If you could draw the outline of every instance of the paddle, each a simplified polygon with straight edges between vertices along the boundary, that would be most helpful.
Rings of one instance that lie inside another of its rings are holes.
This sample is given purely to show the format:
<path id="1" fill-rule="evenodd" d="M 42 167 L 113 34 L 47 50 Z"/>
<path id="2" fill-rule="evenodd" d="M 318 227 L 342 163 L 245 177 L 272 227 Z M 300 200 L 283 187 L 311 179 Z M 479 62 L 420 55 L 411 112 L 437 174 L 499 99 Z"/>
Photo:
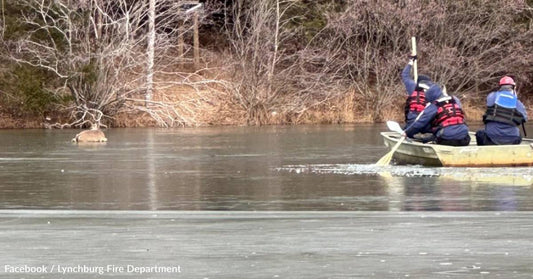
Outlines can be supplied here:
<path id="1" fill-rule="evenodd" d="M 406 137 L 404 136 L 402 136 L 399 141 L 395 144 L 393 148 L 376 163 L 377 166 L 385 166 L 390 164 L 390 160 L 391 161 L 394 154 L 401 144 L 402 144 Z M 387 121 L 387 125 L 390 127 L 388 128 L 392 130 L 390 126 L 389 126 L 389 122 L 393 122 L 394 123 L 398 126 L 400 135 L 401 134 L 403 134 L 403 131 L 397 122 L 391 121 Z M 394 130 L 392 131 L 399 132 L 395 130 Z"/>
<path id="2" fill-rule="evenodd" d="M 391 132 L 392 131 L 397 132 L 397 133 L 402 134 L 404 132 L 399 123 L 395 121 L 390 121 L 390 120 L 386 122 L 387 126 Z"/>
<path id="3" fill-rule="evenodd" d="M 403 142 L 406 138 L 403 135 L 393 148 L 376 163 L 377 166 L 385 166 L 389 164 L 395 152 Z M 397 122 L 391 121 L 387 121 L 387 125 L 390 130 L 397 132 L 401 134 L 405 134 L 404 133 L 400 126 Z M 411 43 L 412 49 L 411 56 L 417 56 L 416 47 L 416 37 L 411 37 Z M 417 59 L 414 59 L 413 64 L 413 69 L 414 81 L 418 83 L 417 63 Z M 420 113 L 413 123 L 418 120 L 422 113 Z"/>
<path id="4" fill-rule="evenodd" d="M 389 164 L 392 158 L 394 153 L 399 147 L 402 144 L 406 137 L 402 136 L 398 142 L 396 144 L 391 150 L 391 151 L 382 157 L 376 164 L 378 166 L 384 166 Z M 420 119 L 424 112 L 424 110 L 423 110 L 408 127 L 404 130 L 401 127 L 398 122 L 392 121 L 387 121 L 387 126 L 390 130 L 398 133 L 402 135 L 403 135 L 405 130 L 408 130 L 415 123 Z M 432 103 L 427 103 L 425 107 L 426 108 Z"/>
<path id="5" fill-rule="evenodd" d="M 414 59 L 413 64 L 413 72 L 414 80 L 418 85 L 418 80 L 417 63 L 417 59 Z M 411 37 L 411 42 L 412 50 L 411 54 L 413 57 L 417 55 L 416 44 L 416 37 Z"/>

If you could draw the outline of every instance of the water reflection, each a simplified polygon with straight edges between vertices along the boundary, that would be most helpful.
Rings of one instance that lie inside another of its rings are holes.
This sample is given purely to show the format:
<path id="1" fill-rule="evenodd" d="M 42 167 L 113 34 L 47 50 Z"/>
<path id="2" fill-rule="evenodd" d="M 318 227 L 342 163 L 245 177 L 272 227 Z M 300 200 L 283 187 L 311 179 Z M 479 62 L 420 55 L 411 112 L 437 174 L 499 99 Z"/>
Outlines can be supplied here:
<path id="1" fill-rule="evenodd" d="M 389 211 L 459 211 L 482 210 L 523 210 L 529 207 L 533 182 L 533 168 L 431 168 L 419 166 L 391 166 L 383 167 L 372 164 L 318 164 L 316 165 L 292 165 L 278 168 L 279 171 L 287 171 L 299 174 L 316 174 L 325 175 L 330 174 L 350 176 L 375 176 L 379 177 L 386 190 Z"/>
<path id="2" fill-rule="evenodd" d="M 150 209 L 153 210 L 158 210 L 158 201 L 155 177 L 156 168 L 155 164 L 154 147 L 154 135 L 153 130 L 148 130 L 147 133 L 146 159 L 147 167 L 147 174 L 146 172 L 147 180 L 147 184 L 149 201 Z"/>
<path id="3" fill-rule="evenodd" d="M 181 210 L 362 210 L 385 211 L 434 210 L 533 210 L 532 183 L 533 172 L 530 168 L 502 169 L 492 173 L 486 170 L 433 168 L 394 166 L 378 169 L 374 164 L 386 151 L 379 136 L 383 126 L 321 125 L 313 126 L 231 127 L 183 129 L 112 129 L 105 132 L 109 140 L 106 144 L 81 145 L 69 143 L 76 130 L 2 130 L 0 136 L 4 147 L 0 153 L 0 208 L 124 209 Z"/>
<path id="4" fill-rule="evenodd" d="M 389 211 L 466 211 L 475 210 L 482 208 L 500 210 L 516 210 L 518 207 L 512 208 L 495 207 L 486 201 L 494 200 L 499 201 L 501 197 L 496 196 L 490 197 L 493 191 L 491 188 L 484 189 L 478 193 L 475 192 L 476 187 L 471 187 L 471 185 L 465 185 L 461 182 L 449 178 L 436 176 L 426 177 L 382 176 L 388 186 L 388 195 L 390 199 Z M 511 185 L 494 187 L 497 193 L 504 189 L 516 191 L 515 186 Z M 471 202 L 476 202 L 474 208 Z M 487 185 L 486 187 L 492 187 Z M 488 194 L 488 196 L 483 195 Z"/>

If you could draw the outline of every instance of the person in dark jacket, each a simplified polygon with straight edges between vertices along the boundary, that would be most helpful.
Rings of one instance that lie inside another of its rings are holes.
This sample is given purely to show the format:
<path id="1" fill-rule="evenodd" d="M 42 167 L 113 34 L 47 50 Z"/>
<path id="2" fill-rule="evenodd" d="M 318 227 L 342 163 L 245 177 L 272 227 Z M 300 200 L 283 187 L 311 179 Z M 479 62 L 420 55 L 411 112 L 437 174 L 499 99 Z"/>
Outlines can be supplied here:
<path id="1" fill-rule="evenodd" d="M 405 106 L 405 121 L 406 123 L 405 128 L 411 125 L 421 111 L 423 111 L 427 103 L 425 95 L 427 91 L 433 86 L 436 86 L 427 75 L 419 75 L 416 82 L 411 76 L 410 73 L 415 60 L 417 56 L 410 56 L 409 62 L 403 70 L 401 74 L 402 81 L 404 85 L 406 90 L 407 98 Z M 424 129 L 422 129 L 421 133 L 429 132 L 429 126 Z"/>
<path id="2" fill-rule="evenodd" d="M 485 129 L 476 132 L 477 145 L 493 145 L 520 144 L 522 140 L 518 126 L 527 121 L 527 114 L 523 103 L 518 100 L 515 88 L 516 84 L 510 76 L 505 76 L 500 79 L 498 90 L 487 95 L 487 109 L 483 117 L 485 125 Z"/>
<path id="3" fill-rule="evenodd" d="M 425 98 L 429 104 L 421 113 L 420 118 L 405 129 L 404 134 L 411 138 L 429 125 L 432 133 L 437 144 L 456 146 L 467 146 L 470 142 L 470 137 L 468 131 L 468 127 L 464 120 L 464 113 L 459 99 L 454 96 L 449 96 L 443 92 L 439 86 L 432 86 L 426 93 Z"/>

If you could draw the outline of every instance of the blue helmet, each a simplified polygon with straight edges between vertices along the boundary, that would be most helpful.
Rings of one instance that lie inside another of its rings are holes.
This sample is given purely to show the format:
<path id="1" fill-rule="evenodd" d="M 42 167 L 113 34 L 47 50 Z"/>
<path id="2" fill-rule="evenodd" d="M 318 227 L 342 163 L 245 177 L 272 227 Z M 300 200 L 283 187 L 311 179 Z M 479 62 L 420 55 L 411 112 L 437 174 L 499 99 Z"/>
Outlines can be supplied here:
<path id="1" fill-rule="evenodd" d="M 440 98 L 443 94 L 442 90 L 438 84 L 432 84 L 432 86 L 426 91 L 425 96 L 427 102 L 432 102 Z"/>
<path id="2" fill-rule="evenodd" d="M 427 81 L 431 82 L 431 78 L 429 76 L 423 75 L 419 75 L 417 79 L 418 84 L 419 83 L 423 81 Z"/>

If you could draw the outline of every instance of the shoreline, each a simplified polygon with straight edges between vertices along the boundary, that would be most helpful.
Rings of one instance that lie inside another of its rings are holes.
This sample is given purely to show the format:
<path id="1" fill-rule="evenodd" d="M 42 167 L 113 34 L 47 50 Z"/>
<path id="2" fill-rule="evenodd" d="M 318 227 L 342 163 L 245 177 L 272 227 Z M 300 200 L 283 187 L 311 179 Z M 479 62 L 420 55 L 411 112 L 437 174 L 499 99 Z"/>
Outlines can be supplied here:
<path id="1" fill-rule="evenodd" d="M 217 119 L 215 114 L 211 113 L 201 114 L 199 118 L 203 118 L 198 121 L 195 125 L 177 125 L 169 127 L 162 127 L 153 119 L 149 115 L 141 113 L 131 114 L 121 113 L 105 123 L 108 128 L 192 128 L 199 127 L 252 126 L 289 125 L 309 125 L 332 124 L 363 124 L 367 125 L 384 123 L 388 120 L 396 121 L 400 123 L 404 122 L 402 111 L 403 107 L 395 107 L 395 110 L 383 111 L 382 119 L 375 121 L 369 114 L 343 110 L 333 111 L 316 110 L 308 111 L 303 115 L 296 116 L 273 114 L 264 124 L 258 125 L 254 123 L 249 123 L 241 117 L 232 117 L 228 114 L 221 115 Z M 83 129 L 80 127 L 50 127 L 56 124 L 70 123 L 65 115 L 44 114 L 47 116 L 28 116 L 16 117 L 4 111 L 0 113 L 0 129 Z M 484 110 L 465 103 L 463 107 L 467 116 L 467 123 L 481 123 Z M 237 111 L 233 115 L 240 115 Z"/>

